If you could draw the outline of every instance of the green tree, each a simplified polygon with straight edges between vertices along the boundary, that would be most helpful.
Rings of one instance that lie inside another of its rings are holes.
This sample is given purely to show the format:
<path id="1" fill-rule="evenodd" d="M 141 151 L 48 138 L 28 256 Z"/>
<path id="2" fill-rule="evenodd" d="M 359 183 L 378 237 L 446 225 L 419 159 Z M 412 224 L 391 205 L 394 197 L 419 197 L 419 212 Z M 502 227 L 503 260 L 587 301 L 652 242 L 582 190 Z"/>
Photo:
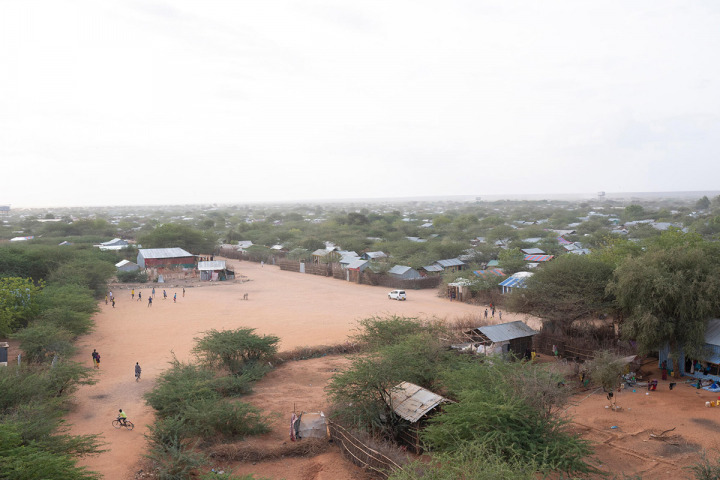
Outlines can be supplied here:
<path id="1" fill-rule="evenodd" d="M 277 345 L 280 339 L 273 335 L 265 335 L 261 336 L 254 333 L 256 329 L 250 328 L 240 328 L 235 330 L 226 330 L 220 331 L 213 329 L 205 332 L 203 338 L 195 338 L 196 344 L 192 352 L 206 364 L 214 367 L 222 366 L 234 374 L 241 373 L 247 366 L 274 355 L 277 351 Z"/>
<path id="2" fill-rule="evenodd" d="M 25 354 L 25 358 L 29 361 L 35 363 L 41 363 L 51 361 L 55 355 L 63 356 L 71 354 L 74 350 L 72 342 L 73 336 L 70 332 L 63 328 L 51 323 L 35 322 L 28 327 L 14 334 L 13 338 L 20 340 L 20 347 Z"/>
<path id="3" fill-rule="evenodd" d="M 707 210 L 710 206 L 711 202 L 707 196 L 704 196 L 698 200 L 695 205 L 695 207 L 699 210 Z"/>
<path id="4" fill-rule="evenodd" d="M 678 359 L 681 348 L 689 357 L 701 357 L 707 323 L 720 309 L 720 270 L 716 248 L 710 245 L 694 245 L 692 235 L 687 243 L 666 248 L 656 246 L 641 257 L 626 259 L 615 271 L 614 278 L 609 285 L 609 290 L 616 298 L 618 306 L 627 316 L 623 326 L 623 333 L 626 338 L 637 340 L 641 353 L 645 354 L 669 346 L 675 376 L 679 375 Z"/>
<path id="5" fill-rule="evenodd" d="M 159 226 L 149 233 L 139 238 L 138 241 L 146 248 L 168 248 L 177 247 L 182 248 L 192 253 L 208 253 L 213 251 L 217 243 L 217 239 L 213 233 L 200 231 L 184 225 L 168 223 Z"/>
<path id="6" fill-rule="evenodd" d="M 538 269 L 533 276 L 527 279 L 525 283 L 527 288 L 515 291 L 508 298 L 508 309 L 533 314 L 549 320 L 571 323 L 575 320 L 610 311 L 614 308 L 613 297 L 605 291 L 612 276 L 613 267 L 594 256 L 564 255 Z"/>
<path id="7" fill-rule="evenodd" d="M 506 274 L 510 275 L 524 269 L 526 265 L 524 258 L 524 254 L 517 247 L 512 249 L 507 249 L 501 250 L 498 256 L 500 266 Z"/>
<path id="8" fill-rule="evenodd" d="M 27 278 L 12 277 L 4 278 L 0 278 L 0 337 L 6 337 L 11 333 L 28 325 L 29 321 L 35 317 L 39 312 L 38 296 L 41 290 L 41 286 L 35 285 L 31 279 Z"/>

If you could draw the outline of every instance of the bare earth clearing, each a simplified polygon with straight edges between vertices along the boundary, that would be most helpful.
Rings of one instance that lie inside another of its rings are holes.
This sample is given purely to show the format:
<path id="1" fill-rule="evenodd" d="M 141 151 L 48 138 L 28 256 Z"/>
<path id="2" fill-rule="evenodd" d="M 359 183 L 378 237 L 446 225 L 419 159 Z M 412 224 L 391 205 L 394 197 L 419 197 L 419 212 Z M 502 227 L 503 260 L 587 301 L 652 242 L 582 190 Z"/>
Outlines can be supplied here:
<path id="1" fill-rule="evenodd" d="M 238 281 L 188 286 L 183 299 L 181 286 L 156 284 L 156 298 L 150 308 L 146 301 L 152 287 L 141 289 L 143 301 L 131 300 L 129 289 L 113 290 L 117 300 L 115 309 L 103 304 L 93 333 L 81 339 L 78 360 L 91 365 L 90 354 L 95 347 L 101 355 L 99 383 L 78 390 L 75 409 L 68 417 L 72 434 L 101 433 L 109 451 L 98 456 L 83 459 L 81 463 L 113 480 L 133 478 L 147 449 L 143 435 L 154 418 L 151 409 L 144 403 L 143 394 L 151 389 L 158 374 L 165 370 L 174 353 L 180 361 L 190 360 L 194 339 L 208 329 L 256 328 L 258 334 L 273 334 L 281 337 L 281 351 L 303 346 L 342 344 L 363 317 L 391 314 L 448 319 L 481 314 L 481 308 L 436 297 L 436 290 L 409 291 L 406 303 L 387 300 L 387 288 L 352 284 L 335 279 L 282 271 L 272 266 L 233 261 Z M 720 449 L 720 408 L 705 408 L 705 402 L 718 396 L 680 384 L 671 392 L 662 381 L 658 391 L 646 396 L 643 390 L 621 392 L 618 403 L 625 408 L 617 413 L 603 407 L 608 403 L 603 394 L 578 396 L 579 405 L 569 410 L 586 437 L 601 444 L 596 448 L 603 470 L 618 473 L 652 472 L 654 479 L 686 478 L 690 475 L 680 467 L 696 461 L 699 448 Z M 349 363 L 340 356 L 283 364 L 255 386 L 255 393 L 246 399 L 276 419 L 271 433 L 250 441 L 261 447 L 273 448 L 288 442 L 289 416 L 295 406 L 302 411 L 319 411 L 328 407 L 323 389 L 332 374 Z M 363 478 L 363 472 L 345 460 L 335 446 L 314 458 L 286 458 L 272 462 L 230 465 L 236 474 L 251 473 L 276 479 L 345 480 Z M 122 407 L 137 427 L 131 432 L 114 429 L 110 423 Z M 649 440 L 650 430 L 656 433 L 676 426 L 671 442 Z M 133 367 L 138 361 L 143 369 L 141 382 L 135 383 Z M 503 313 L 503 322 L 526 318 Z M 162 300 L 162 289 L 167 289 L 168 300 Z M 171 299 L 177 291 L 177 304 Z M 249 293 L 249 301 L 241 299 Z"/>

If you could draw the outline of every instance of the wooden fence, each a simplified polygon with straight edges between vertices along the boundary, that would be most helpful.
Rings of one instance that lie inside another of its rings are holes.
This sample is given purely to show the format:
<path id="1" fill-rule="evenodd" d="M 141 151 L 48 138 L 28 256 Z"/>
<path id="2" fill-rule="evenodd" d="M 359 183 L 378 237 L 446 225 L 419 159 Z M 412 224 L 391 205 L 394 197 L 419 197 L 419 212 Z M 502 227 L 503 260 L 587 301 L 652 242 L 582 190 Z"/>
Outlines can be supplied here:
<path id="1" fill-rule="evenodd" d="M 355 464 L 375 474 L 380 478 L 387 479 L 394 470 L 403 468 L 388 457 L 368 446 L 342 426 L 334 422 L 328 421 L 328 425 L 331 438 L 340 448 L 343 453 Z"/>

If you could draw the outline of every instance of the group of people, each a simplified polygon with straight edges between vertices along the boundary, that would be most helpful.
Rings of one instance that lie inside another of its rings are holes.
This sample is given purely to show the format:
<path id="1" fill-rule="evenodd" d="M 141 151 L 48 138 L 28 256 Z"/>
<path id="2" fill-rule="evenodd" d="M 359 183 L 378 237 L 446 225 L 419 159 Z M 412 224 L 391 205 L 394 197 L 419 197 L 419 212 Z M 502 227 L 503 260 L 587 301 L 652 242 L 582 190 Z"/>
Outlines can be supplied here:
<path id="1" fill-rule="evenodd" d="M 496 317 L 495 316 L 496 309 L 492 302 L 491 304 L 490 302 L 489 306 L 491 313 L 492 318 Z M 488 317 L 488 309 L 486 308 L 484 312 L 484 318 L 487 319 Z M 502 313 L 503 312 L 499 311 L 499 319 L 502 320 Z"/>
<path id="2" fill-rule="evenodd" d="M 111 290 L 105 297 L 105 301 L 106 305 L 112 302 L 112 307 L 115 308 L 115 299 Z M 156 292 L 153 286 L 151 294 L 148 298 L 148 302 L 147 306 L 150 307 L 152 306 L 154 297 Z M 138 290 L 137 295 L 137 301 L 142 301 L 142 292 Z M 167 300 L 168 296 L 167 290 L 163 289 L 163 300 Z M 131 299 L 135 300 L 135 289 L 133 288 L 130 293 L 131 295 Z M 173 295 L 173 302 L 177 304 L 177 291 Z M 182 289 L 182 297 L 185 297 L 185 286 Z"/>

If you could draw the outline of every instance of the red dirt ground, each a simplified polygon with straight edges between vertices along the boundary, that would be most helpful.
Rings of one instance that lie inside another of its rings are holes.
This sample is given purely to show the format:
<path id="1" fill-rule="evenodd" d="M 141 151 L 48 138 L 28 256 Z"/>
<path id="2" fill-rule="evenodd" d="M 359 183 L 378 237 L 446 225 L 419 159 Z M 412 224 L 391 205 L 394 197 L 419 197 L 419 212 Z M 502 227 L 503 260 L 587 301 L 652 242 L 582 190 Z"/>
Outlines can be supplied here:
<path id="1" fill-rule="evenodd" d="M 409 291 L 406 303 L 387 300 L 387 288 L 353 284 L 330 278 L 283 271 L 276 267 L 248 262 L 231 261 L 239 278 L 234 282 L 191 284 L 182 298 L 182 286 L 156 285 L 156 298 L 151 308 L 146 305 L 150 288 L 142 288 L 143 302 L 130 300 L 130 288 L 115 287 L 116 308 L 101 304 L 102 311 L 96 317 L 96 331 L 81 339 L 78 360 L 91 365 L 91 351 L 96 347 L 102 358 L 98 384 L 81 388 L 76 395 L 76 408 L 67 418 L 73 434 L 102 433 L 109 451 L 80 462 L 109 479 L 133 479 L 147 450 L 143 434 L 153 419 L 152 410 L 144 403 L 143 394 L 151 389 L 158 374 L 166 368 L 174 353 L 180 360 L 190 360 L 195 337 L 210 329 L 256 328 L 258 334 L 273 334 L 281 337 L 281 351 L 303 346 L 343 344 L 359 319 L 386 314 L 440 318 L 449 321 L 470 315 L 479 316 L 483 308 L 438 298 L 435 290 Z M 643 391 L 620 393 L 618 404 L 625 408 L 617 413 L 603 408 L 607 401 L 602 394 L 578 396 L 579 405 L 568 409 L 586 437 L 599 443 L 597 451 L 603 470 L 618 473 L 652 473 L 654 479 L 686 478 L 688 473 L 680 467 L 695 461 L 700 445 L 708 449 L 719 448 L 720 408 L 705 408 L 704 403 L 718 396 L 680 384 L 672 393 L 662 381 L 658 391 L 646 396 Z M 271 447 L 288 441 L 289 416 L 294 407 L 304 411 L 326 410 L 327 402 L 323 389 L 333 372 L 348 364 L 345 358 L 332 356 L 298 362 L 286 362 L 257 384 L 248 400 L 276 419 L 272 432 L 251 441 Z M 363 478 L 362 471 L 345 460 L 336 447 L 313 458 L 285 458 L 280 461 L 230 465 L 236 474 L 253 473 L 275 479 L 298 480 L 346 480 Z M 133 432 L 113 429 L 111 423 L 120 407 L 137 426 Z M 677 425 L 677 446 L 649 438 L 649 429 L 657 433 Z M 535 319 L 503 313 L 503 321 L 526 320 L 536 327 Z M 133 371 L 136 360 L 143 368 L 142 380 L 136 384 Z M 168 291 L 168 300 L 162 300 L 162 288 Z M 177 304 L 172 302 L 173 293 L 178 292 Z M 224 469 L 229 465 L 213 465 Z"/>

